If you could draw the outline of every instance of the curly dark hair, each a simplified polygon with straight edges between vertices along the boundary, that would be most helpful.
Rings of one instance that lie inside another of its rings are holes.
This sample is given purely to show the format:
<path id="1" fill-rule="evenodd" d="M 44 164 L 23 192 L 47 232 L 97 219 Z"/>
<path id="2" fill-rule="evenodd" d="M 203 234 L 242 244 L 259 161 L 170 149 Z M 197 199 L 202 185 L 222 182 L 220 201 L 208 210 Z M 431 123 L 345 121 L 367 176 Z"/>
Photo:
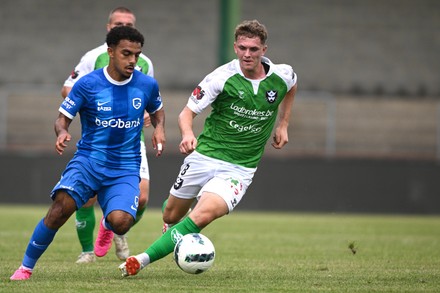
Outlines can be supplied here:
<path id="1" fill-rule="evenodd" d="M 132 27 L 126 26 L 116 26 L 109 31 L 106 37 L 106 40 L 107 46 L 112 47 L 117 46 L 121 40 L 127 40 L 131 42 L 140 43 L 142 48 L 144 44 L 144 38 L 142 34 L 136 29 Z"/>

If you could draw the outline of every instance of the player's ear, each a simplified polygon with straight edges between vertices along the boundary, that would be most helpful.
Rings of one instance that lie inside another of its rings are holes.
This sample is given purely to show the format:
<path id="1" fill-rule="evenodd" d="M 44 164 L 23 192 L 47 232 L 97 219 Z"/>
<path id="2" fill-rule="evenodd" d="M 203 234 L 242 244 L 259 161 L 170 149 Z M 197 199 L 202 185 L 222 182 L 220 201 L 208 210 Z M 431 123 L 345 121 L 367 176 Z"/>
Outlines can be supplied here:
<path id="1" fill-rule="evenodd" d="M 262 55 L 264 56 L 265 52 L 266 54 L 267 49 L 267 45 L 264 45 L 263 48 L 262 53 L 263 51 Z"/>
<path id="2" fill-rule="evenodd" d="M 107 49 L 107 52 L 110 58 L 112 58 L 114 55 L 114 47 L 113 49 L 110 45 Z"/>

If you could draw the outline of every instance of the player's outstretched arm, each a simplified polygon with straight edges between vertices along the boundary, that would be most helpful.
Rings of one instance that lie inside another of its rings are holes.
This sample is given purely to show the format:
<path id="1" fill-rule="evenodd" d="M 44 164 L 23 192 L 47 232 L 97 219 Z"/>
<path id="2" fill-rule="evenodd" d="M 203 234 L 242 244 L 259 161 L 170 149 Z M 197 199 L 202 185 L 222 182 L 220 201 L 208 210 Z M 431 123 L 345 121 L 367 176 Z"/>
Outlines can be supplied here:
<path id="1" fill-rule="evenodd" d="M 197 140 L 194 134 L 193 129 L 193 120 L 196 115 L 191 109 L 186 106 L 179 115 L 178 119 L 178 123 L 181 133 L 182 137 L 182 141 L 179 145 L 180 152 L 183 154 L 188 154 L 192 153 L 195 149 L 197 145 Z"/>
<path id="2" fill-rule="evenodd" d="M 153 125 L 154 129 L 152 136 L 152 142 L 153 148 L 157 150 L 156 156 L 161 156 L 162 153 L 165 147 L 165 140 L 166 142 L 165 133 L 165 113 L 163 108 L 150 115 L 151 123 Z"/>
<path id="3" fill-rule="evenodd" d="M 288 143 L 288 131 L 287 131 L 291 114 L 291 111 L 293 103 L 297 88 L 296 84 L 287 92 L 283 101 L 281 102 L 279 112 L 278 123 L 275 129 L 272 146 L 277 149 L 281 149 L 285 145 Z"/>
<path id="4" fill-rule="evenodd" d="M 70 124 L 72 120 L 67 117 L 63 114 L 59 112 L 59 115 L 55 122 L 54 129 L 57 136 L 56 142 L 55 145 L 56 151 L 61 155 L 63 154 L 64 150 L 67 146 L 67 143 L 71 140 L 71 136 L 68 132 L 68 129 Z"/>

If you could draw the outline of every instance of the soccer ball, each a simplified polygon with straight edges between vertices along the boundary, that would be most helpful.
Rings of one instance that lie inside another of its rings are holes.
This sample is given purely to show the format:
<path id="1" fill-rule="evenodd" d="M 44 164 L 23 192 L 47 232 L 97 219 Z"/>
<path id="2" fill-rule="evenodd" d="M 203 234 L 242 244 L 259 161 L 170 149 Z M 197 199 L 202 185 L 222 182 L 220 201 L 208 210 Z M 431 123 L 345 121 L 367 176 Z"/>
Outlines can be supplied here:
<path id="1" fill-rule="evenodd" d="M 192 274 L 199 274 L 209 269 L 213 264 L 215 257 L 215 250 L 214 246 L 210 240 L 205 236 L 199 233 L 191 233 L 185 235 L 179 239 L 175 246 L 173 255 L 176 263 L 183 271 Z"/>

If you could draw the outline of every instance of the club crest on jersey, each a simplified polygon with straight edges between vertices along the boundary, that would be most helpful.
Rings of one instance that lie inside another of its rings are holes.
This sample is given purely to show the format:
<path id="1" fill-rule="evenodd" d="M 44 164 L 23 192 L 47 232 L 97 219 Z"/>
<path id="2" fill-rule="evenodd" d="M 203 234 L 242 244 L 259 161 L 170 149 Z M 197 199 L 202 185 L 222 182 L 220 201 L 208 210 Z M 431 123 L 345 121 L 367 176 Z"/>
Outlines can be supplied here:
<path id="1" fill-rule="evenodd" d="M 133 98 L 132 103 L 134 108 L 137 110 L 141 107 L 142 103 L 140 98 Z"/>
<path id="2" fill-rule="evenodd" d="M 273 90 L 269 90 L 271 91 L 266 91 L 266 98 L 269 103 L 274 103 L 277 98 L 277 93 L 278 95 L 277 91 Z"/>
<path id="3" fill-rule="evenodd" d="M 72 70 L 71 74 L 71 78 L 74 79 L 76 79 L 78 77 L 79 73 L 79 71 Z"/>

